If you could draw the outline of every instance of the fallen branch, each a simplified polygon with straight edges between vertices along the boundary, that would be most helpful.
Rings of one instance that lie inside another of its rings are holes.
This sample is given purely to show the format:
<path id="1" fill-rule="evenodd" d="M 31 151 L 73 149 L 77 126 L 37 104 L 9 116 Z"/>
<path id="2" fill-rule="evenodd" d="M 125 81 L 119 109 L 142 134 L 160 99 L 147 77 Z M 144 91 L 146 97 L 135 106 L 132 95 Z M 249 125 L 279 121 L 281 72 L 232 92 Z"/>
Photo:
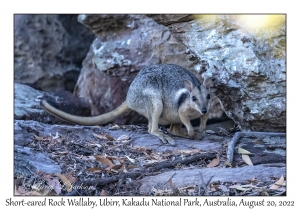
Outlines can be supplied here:
<path id="1" fill-rule="evenodd" d="M 233 159 L 234 151 L 235 146 L 239 139 L 243 137 L 250 137 L 263 138 L 266 136 L 276 136 L 285 137 L 286 133 L 267 132 L 237 132 L 233 137 L 228 146 L 227 153 L 227 162 L 231 164 L 232 164 Z"/>
<path id="2" fill-rule="evenodd" d="M 177 158 L 177 160 L 168 160 L 163 162 L 157 163 L 150 167 L 146 169 L 144 169 L 138 172 L 133 172 L 125 173 L 104 179 L 96 179 L 88 181 L 81 181 L 77 182 L 72 185 L 75 189 L 70 192 L 65 195 L 67 196 L 73 196 L 78 194 L 76 187 L 80 186 L 81 190 L 84 187 L 89 188 L 87 187 L 93 186 L 97 187 L 105 185 L 122 180 L 129 178 L 133 179 L 138 177 L 147 175 L 147 174 L 161 169 L 173 167 L 179 164 L 185 165 L 201 159 L 213 159 L 217 156 L 213 153 L 205 153 L 203 154 L 199 154 L 193 155 L 182 160 L 181 158 Z"/>
<path id="3" fill-rule="evenodd" d="M 207 185 L 204 181 L 203 176 L 201 172 L 199 170 L 199 172 L 201 183 L 199 186 L 201 185 L 204 189 L 205 190 L 205 194 L 208 195 L 209 195 L 209 191 L 207 187 L 209 183 Z M 209 181 L 210 183 L 211 178 Z M 199 191 L 200 193 L 200 188 Z"/>
<path id="4" fill-rule="evenodd" d="M 179 164 L 181 164 L 183 165 L 191 163 L 201 159 L 213 159 L 217 156 L 213 153 L 204 153 L 202 154 L 196 154 L 189 157 L 187 157 L 184 159 L 177 157 L 176 160 L 172 160 L 170 159 L 166 161 L 154 164 L 154 165 L 150 167 L 148 166 L 147 172 L 151 172 L 156 171 L 160 169 L 173 167 Z"/>

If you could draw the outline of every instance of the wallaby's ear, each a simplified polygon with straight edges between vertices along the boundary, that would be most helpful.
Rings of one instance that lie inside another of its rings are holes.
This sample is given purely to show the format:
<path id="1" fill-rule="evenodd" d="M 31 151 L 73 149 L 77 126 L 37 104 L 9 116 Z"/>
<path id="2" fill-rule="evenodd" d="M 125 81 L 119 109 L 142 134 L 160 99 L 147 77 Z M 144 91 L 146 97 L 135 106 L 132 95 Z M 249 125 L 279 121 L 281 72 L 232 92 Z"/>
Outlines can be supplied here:
<path id="1" fill-rule="evenodd" d="M 189 92 L 193 92 L 191 91 L 195 88 L 194 87 L 193 83 L 189 80 L 184 80 L 184 84 L 186 88 L 187 88 Z"/>
<path id="2" fill-rule="evenodd" d="M 207 88 L 208 89 L 213 86 L 213 78 L 211 77 L 208 78 L 207 77 L 203 83 L 203 86 Z"/>

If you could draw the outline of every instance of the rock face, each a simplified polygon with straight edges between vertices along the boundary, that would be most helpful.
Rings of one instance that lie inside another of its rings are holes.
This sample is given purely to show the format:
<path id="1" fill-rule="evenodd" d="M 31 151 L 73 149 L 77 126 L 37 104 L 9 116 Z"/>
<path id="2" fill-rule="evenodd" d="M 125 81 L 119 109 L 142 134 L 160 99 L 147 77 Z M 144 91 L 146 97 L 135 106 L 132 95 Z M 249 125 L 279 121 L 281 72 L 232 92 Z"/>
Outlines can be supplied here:
<path id="1" fill-rule="evenodd" d="M 15 177 L 19 175 L 27 176 L 31 176 L 35 172 L 39 171 L 51 174 L 61 173 L 61 169 L 55 162 L 45 155 L 41 153 L 39 153 L 27 147 L 24 147 L 16 145 L 14 147 L 14 175 Z"/>
<path id="2" fill-rule="evenodd" d="M 189 185 L 191 186 L 199 183 L 199 174 L 201 173 L 203 177 L 204 183 L 217 181 L 224 182 L 241 182 L 255 178 L 261 181 L 271 181 L 271 177 L 279 177 L 286 175 L 286 168 L 283 164 L 278 166 L 269 164 L 262 164 L 264 165 L 248 166 L 237 168 L 231 168 L 229 171 L 228 168 L 200 168 L 202 169 L 195 168 L 191 168 L 183 170 L 177 171 L 174 177 L 174 171 L 167 172 L 154 176 L 150 176 L 146 177 L 141 180 L 142 186 L 141 184 L 140 191 L 141 193 L 145 193 L 150 192 L 152 188 L 161 189 L 165 189 L 170 188 L 168 184 L 167 186 L 163 180 L 168 180 L 172 176 L 172 185 L 177 187 L 177 188 Z"/>
<path id="3" fill-rule="evenodd" d="M 15 82 L 30 85 L 38 89 L 46 91 L 64 89 L 73 91 L 75 85 L 82 65 L 82 61 L 86 55 L 94 36 L 88 29 L 81 24 L 77 22 L 77 15 L 14 15 L 14 78 Z"/>
<path id="4" fill-rule="evenodd" d="M 91 105 L 92 115 L 96 115 L 110 111 L 120 105 L 125 99 L 128 88 L 131 82 L 139 70 L 148 65 L 162 63 L 171 63 L 180 65 L 189 70 L 194 69 L 195 60 L 186 53 L 186 47 L 175 39 L 167 27 L 158 24 L 150 18 L 145 15 L 79 15 L 78 20 L 91 29 L 97 37 L 94 41 L 86 58 L 83 63 L 83 68 L 78 80 L 75 92 L 78 96 L 86 98 Z M 129 114 L 115 121 L 115 123 L 128 124 L 145 122 L 145 119 L 135 113 L 129 113 Z"/>
<path id="5" fill-rule="evenodd" d="M 261 17 L 262 19 L 253 28 L 250 21 L 253 17 L 237 15 L 202 15 L 192 17 L 188 15 L 151 15 L 151 17 L 159 23 L 168 26 L 172 34 L 186 46 L 199 61 L 199 72 L 204 78 L 212 76 L 216 79 L 216 96 L 221 100 L 225 113 L 238 124 L 243 131 L 272 131 L 285 132 L 286 127 L 286 35 L 285 16 L 279 15 Z M 265 17 L 269 18 L 268 24 L 263 27 L 258 27 Z"/>

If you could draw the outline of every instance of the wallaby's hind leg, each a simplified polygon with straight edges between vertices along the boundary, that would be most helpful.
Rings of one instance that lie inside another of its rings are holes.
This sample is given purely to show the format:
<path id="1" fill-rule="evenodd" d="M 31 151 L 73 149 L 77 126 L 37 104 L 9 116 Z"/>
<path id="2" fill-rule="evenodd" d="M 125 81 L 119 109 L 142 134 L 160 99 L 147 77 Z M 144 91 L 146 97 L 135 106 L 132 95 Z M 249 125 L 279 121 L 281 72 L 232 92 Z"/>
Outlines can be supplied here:
<path id="1" fill-rule="evenodd" d="M 206 126 L 206 123 L 208 119 L 208 114 L 204 114 L 206 115 L 202 115 L 200 118 L 201 122 L 199 129 L 200 134 L 201 133 L 205 130 Z"/>
<path id="2" fill-rule="evenodd" d="M 188 133 L 182 129 L 182 123 L 173 123 L 175 124 L 171 124 L 169 130 L 170 133 L 176 136 L 180 136 L 185 138 L 189 138 Z"/>
<path id="3" fill-rule="evenodd" d="M 152 116 L 149 116 L 149 126 L 148 130 L 150 129 L 150 125 L 151 127 L 150 133 L 158 137 L 163 143 L 167 143 L 167 142 L 174 146 L 175 146 L 175 142 L 172 138 L 167 135 L 160 132 L 159 133 L 158 126 L 159 118 L 161 115 L 163 109 L 163 105 L 161 101 L 155 100 L 156 101 L 152 101 L 152 113 L 150 113 L 148 114 Z M 150 124 L 151 121 L 151 126 Z"/>

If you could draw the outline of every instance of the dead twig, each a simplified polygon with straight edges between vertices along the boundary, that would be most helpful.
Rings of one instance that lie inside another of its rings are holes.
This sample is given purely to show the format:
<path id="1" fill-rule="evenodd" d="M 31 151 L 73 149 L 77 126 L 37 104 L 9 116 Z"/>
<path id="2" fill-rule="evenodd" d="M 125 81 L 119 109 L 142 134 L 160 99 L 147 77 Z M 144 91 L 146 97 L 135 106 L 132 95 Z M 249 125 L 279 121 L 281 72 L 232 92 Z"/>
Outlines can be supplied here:
<path id="1" fill-rule="evenodd" d="M 201 184 L 200 185 L 204 188 L 206 196 L 207 195 L 209 195 L 209 191 L 206 184 L 205 184 L 202 173 L 200 171 L 199 173 L 201 181 Z"/>
<path id="2" fill-rule="evenodd" d="M 171 178 L 167 180 L 169 181 L 166 181 L 163 185 L 163 186 L 169 182 L 176 174 L 176 172 L 170 177 Z"/>
<path id="3" fill-rule="evenodd" d="M 172 178 L 176 175 L 176 171 L 172 176 L 164 185 L 169 182 L 170 186 L 172 190 L 175 195 L 179 195 L 180 193 L 178 189 L 173 185 Z"/>

